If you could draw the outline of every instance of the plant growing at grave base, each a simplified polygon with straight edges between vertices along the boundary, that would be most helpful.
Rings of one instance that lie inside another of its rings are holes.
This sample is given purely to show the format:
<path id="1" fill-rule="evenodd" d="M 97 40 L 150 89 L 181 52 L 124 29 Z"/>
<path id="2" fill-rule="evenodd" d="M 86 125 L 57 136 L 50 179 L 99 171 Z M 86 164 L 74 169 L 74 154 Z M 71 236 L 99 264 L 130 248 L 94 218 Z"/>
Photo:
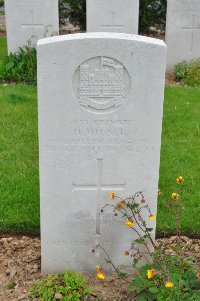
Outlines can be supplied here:
<path id="1" fill-rule="evenodd" d="M 162 245 L 156 245 L 153 240 L 151 233 L 153 229 L 149 224 L 150 222 L 154 221 L 156 217 L 152 213 L 146 201 L 142 192 L 138 192 L 132 197 L 126 199 L 122 199 L 113 192 L 110 193 L 110 199 L 112 203 L 107 205 L 102 208 L 102 213 L 108 207 L 112 207 L 113 213 L 116 217 L 121 217 L 124 222 L 124 226 L 133 231 L 137 234 L 137 238 L 132 243 L 129 250 L 125 250 L 124 255 L 132 258 L 132 267 L 136 275 L 128 285 L 130 292 L 137 292 L 137 297 L 133 300 L 142 301 L 185 301 L 200 300 L 200 274 L 194 263 L 194 258 L 190 257 L 185 257 L 184 252 L 185 247 L 181 240 L 180 231 L 180 222 L 181 212 L 183 208 L 183 195 L 184 189 L 183 185 L 184 181 L 183 177 L 178 177 L 176 180 L 178 187 L 178 193 L 175 192 L 171 194 L 171 200 L 166 203 L 166 207 L 173 211 L 176 222 L 176 242 L 172 248 L 172 255 L 165 255 Z M 92 252 L 94 253 L 98 250 L 104 251 L 105 257 L 105 264 L 110 264 L 116 273 L 122 278 L 127 276 L 125 266 L 115 266 L 106 250 L 100 245 L 96 245 Z M 104 264 L 101 266 L 97 266 L 97 278 L 103 280 L 106 276 L 104 272 Z M 142 258 L 146 260 L 147 264 L 141 267 L 141 262 Z M 148 216 L 148 222 L 145 220 L 145 216 Z M 163 195 L 159 191 L 158 195 Z"/>
<path id="2" fill-rule="evenodd" d="M 190 86 L 200 86 L 200 59 L 199 59 L 189 62 L 183 61 L 175 66 L 175 72 L 174 70 L 175 79 L 183 82 L 183 84 Z"/>
<path id="3" fill-rule="evenodd" d="M 45 279 L 39 280 L 33 283 L 32 287 L 29 293 L 29 297 L 32 301 L 32 299 L 39 298 L 39 300 L 48 301 L 60 300 L 63 301 L 78 301 L 85 300 L 85 297 L 91 294 L 91 290 L 88 286 L 84 278 L 80 275 L 75 272 L 71 271 L 66 271 L 65 273 L 59 274 L 54 274 L 48 275 Z"/>
<path id="4" fill-rule="evenodd" d="M 11 282 L 8 283 L 7 286 L 8 289 L 14 289 L 15 288 L 17 284 L 16 283 L 11 281 Z"/>
<path id="5" fill-rule="evenodd" d="M 19 49 L 18 53 L 11 54 L 6 57 L 4 61 L 0 66 L 0 82 L 23 82 L 32 84 L 36 84 L 37 80 L 37 58 L 36 51 L 35 49 L 28 46 Z"/>

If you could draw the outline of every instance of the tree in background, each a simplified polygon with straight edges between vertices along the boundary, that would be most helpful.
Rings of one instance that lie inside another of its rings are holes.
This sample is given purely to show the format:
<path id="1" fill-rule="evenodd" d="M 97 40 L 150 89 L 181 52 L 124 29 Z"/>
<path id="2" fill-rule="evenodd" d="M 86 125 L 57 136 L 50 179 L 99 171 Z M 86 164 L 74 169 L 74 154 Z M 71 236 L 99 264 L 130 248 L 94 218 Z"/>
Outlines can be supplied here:
<path id="1" fill-rule="evenodd" d="M 59 4 L 60 22 L 61 24 L 65 23 L 67 18 L 74 26 L 79 26 L 82 31 L 83 29 L 83 32 L 86 28 L 86 0 L 59 0 Z"/>
<path id="2" fill-rule="evenodd" d="M 4 0 L 0 0 L 0 6 L 1 8 L 4 4 Z"/>
<path id="3" fill-rule="evenodd" d="M 156 29 L 158 29 L 165 32 L 166 20 L 167 0 L 140 0 L 140 12 L 139 16 L 140 18 L 139 27 L 139 31 L 142 33 L 150 33 L 152 27 Z"/>
<path id="4" fill-rule="evenodd" d="M 139 33 L 149 33 L 152 27 L 156 29 L 160 29 L 161 31 L 165 30 L 166 18 L 167 0 L 140 0 L 140 16 Z M 59 0 L 60 16 L 61 24 L 67 18 L 74 26 L 78 25 L 82 31 L 86 29 L 86 0 Z"/>

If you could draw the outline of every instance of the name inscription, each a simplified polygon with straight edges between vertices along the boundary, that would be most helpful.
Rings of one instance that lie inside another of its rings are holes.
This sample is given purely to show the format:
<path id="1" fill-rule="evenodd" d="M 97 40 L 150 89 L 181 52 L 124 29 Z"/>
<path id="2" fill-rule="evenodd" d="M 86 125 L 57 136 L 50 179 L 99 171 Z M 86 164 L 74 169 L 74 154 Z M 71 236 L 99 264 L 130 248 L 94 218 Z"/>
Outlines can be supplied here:
<path id="1" fill-rule="evenodd" d="M 118 153 L 147 152 L 153 150 L 153 146 L 151 141 L 147 139 L 136 137 L 135 133 L 137 132 L 136 126 L 133 120 L 96 120 L 92 121 L 86 120 L 70 120 L 68 124 L 66 132 L 64 136 L 51 137 L 46 144 L 46 151 L 50 152 L 73 153 L 96 153 L 100 152 L 109 153 Z"/>

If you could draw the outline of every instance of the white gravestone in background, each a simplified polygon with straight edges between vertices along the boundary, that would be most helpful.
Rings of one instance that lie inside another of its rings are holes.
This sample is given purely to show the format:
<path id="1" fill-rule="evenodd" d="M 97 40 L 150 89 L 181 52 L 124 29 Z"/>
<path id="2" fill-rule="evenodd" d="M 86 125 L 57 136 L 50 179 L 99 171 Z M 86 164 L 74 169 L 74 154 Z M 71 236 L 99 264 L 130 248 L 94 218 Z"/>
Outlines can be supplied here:
<path id="1" fill-rule="evenodd" d="M 127 229 L 122 220 L 113 216 L 112 209 L 101 213 L 101 209 L 109 200 L 109 192 L 113 191 L 123 197 L 129 196 L 138 191 L 143 191 L 152 209 L 153 215 L 157 212 L 157 192 L 159 169 L 164 87 L 165 77 L 166 47 L 163 41 L 149 38 L 125 34 L 111 33 L 89 33 L 64 36 L 45 39 L 38 41 L 38 76 L 40 171 L 41 207 L 42 272 L 55 272 L 71 269 L 79 271 L 94 271 L 96 264 L 103 263 L 104 253 L 98 258 L 91 254 L 91 250 L 96 243 L 100 243 L 107 251 L 115 263 L 126 263 L 130 261 L 122 254 L 129 249 L 134 236 L 131 229 Z M 149 225 L 155 227 L 154 220 Z M 151 234 L 154 238 L 155 231 Z"/>
<path id="2" fill-rule="evenodd" d="M 166 42 L 168 49 L 167 63 L 167 67 L 168 71 L 173 70 L 174 65 L 184 60 L 189 61 L 196 58 L 200 58 L 200 0 L 168 0 L 167 18 L 166 33 Z"/>
<path id="3" fill-rule="evenodd" d="M 27 46 L 30 42 L 31 47 L 36 47 L 38 39 L 58 34 L 59 30 L 58 5 L 58 0 L 5 0 L 6 26 L 7 36 L 8 52 L 13 53 L 19 50 L 19 47 Z"/>
<path id="4" fill-rule="evenodd" d="M 139 10 L 139 0 L 87 0 L 87 32 L 114 32 L 127 33 L 138 34 Z"/>

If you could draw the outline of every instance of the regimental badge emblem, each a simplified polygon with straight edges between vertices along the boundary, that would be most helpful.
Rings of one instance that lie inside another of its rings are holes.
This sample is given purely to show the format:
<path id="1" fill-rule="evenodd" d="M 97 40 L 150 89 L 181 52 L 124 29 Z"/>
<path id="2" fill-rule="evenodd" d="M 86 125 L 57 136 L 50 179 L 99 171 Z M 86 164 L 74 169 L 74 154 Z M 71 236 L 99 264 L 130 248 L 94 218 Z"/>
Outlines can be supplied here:
<path id="1" fill-rule="evenodd" d="M 112 112 L 124 106 L 127 101 L 131 83 L 130 77 L 127 71 L 123 65 L 114 59 L 106 57 L 95 57 L 85 62 L 79 66 L 75 73 L 73 82 L 74 88 L 74 92 L 79 105 L 84 109 L 91 112 L 103 114 Z"/>

